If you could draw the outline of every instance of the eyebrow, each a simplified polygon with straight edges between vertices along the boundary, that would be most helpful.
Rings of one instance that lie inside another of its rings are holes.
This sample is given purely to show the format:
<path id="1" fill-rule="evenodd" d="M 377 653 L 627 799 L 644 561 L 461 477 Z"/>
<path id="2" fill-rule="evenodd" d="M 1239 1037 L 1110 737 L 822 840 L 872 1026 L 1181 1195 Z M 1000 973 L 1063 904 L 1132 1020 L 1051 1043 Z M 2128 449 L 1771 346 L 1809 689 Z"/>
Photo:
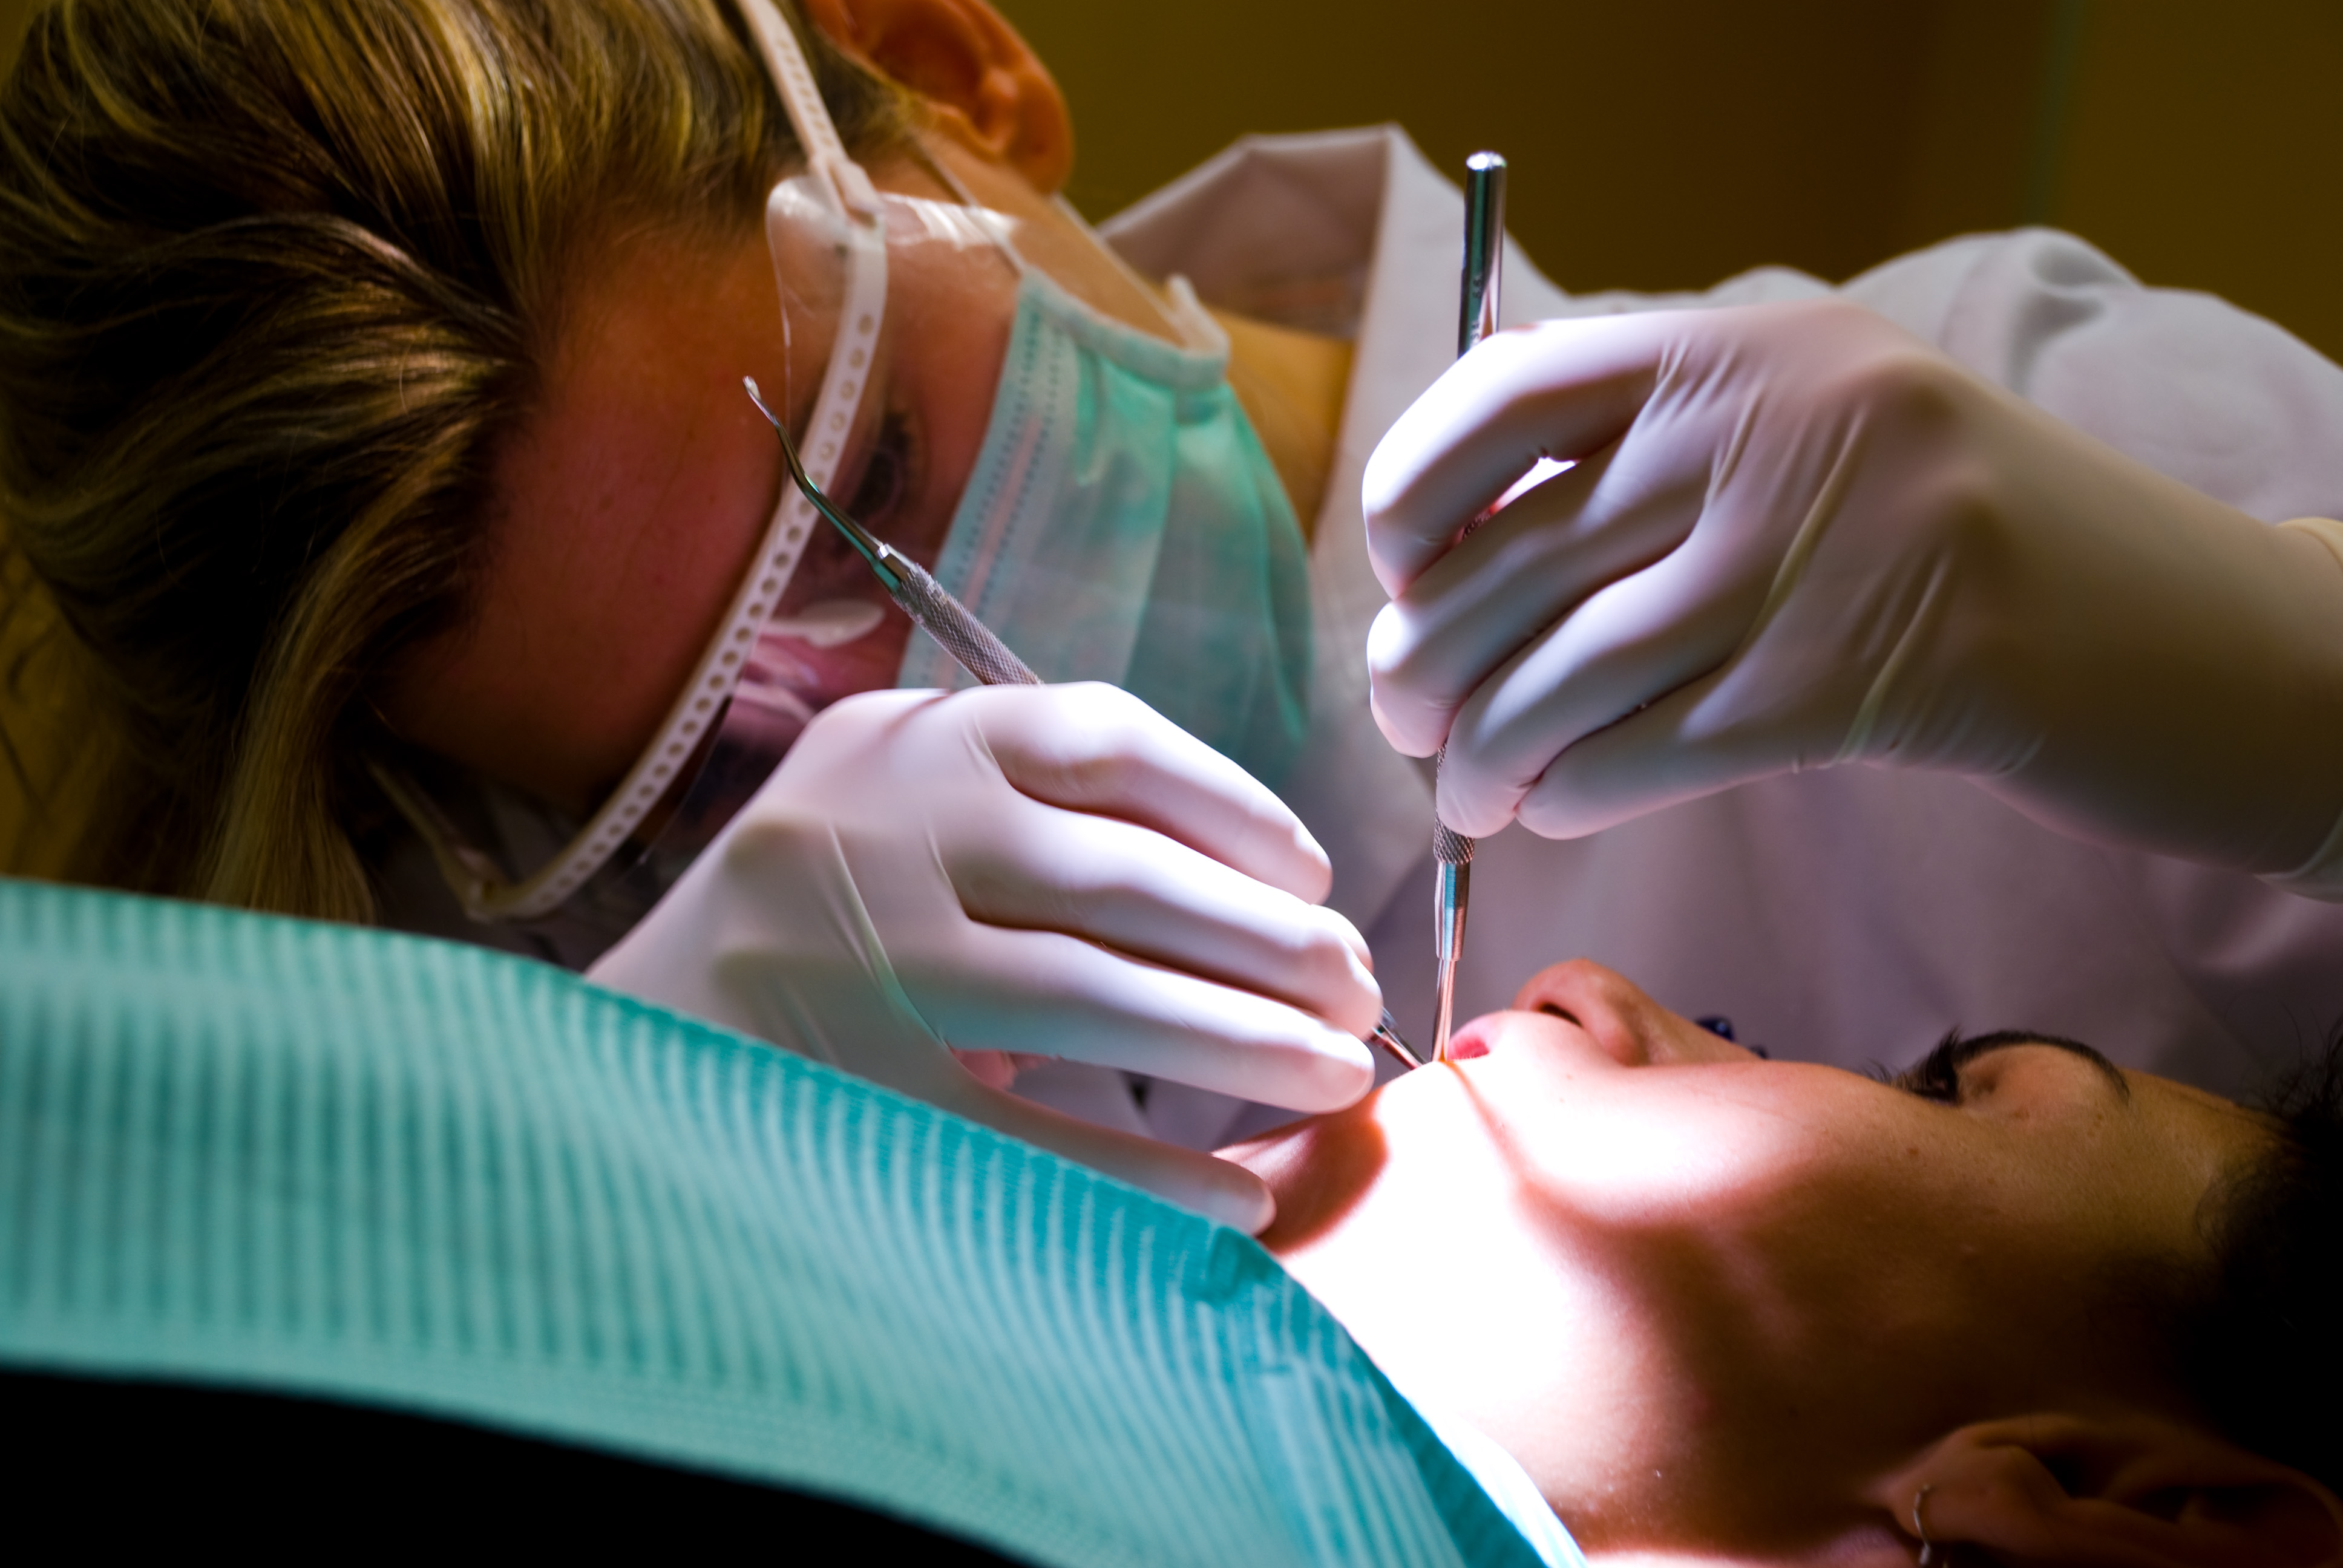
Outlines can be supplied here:
<path id="1" fill-rule="evenodd" d="M 1956 1028 L 1920 1060 L 1891 1080 L 1898 1087 L 1914 1090 L 1933 1085 L 1950 1087 L 1962 1067 L 1995 1051 L 2026 1046 L 2039 1046 L 2065 1051 L 2091 1064 L 2108 1082 L 2121 1101 L 2127 1104 L 2131 1098 L 2131 1086 L 2120 1069 L 2099 1050 L 2080 1041 L 2053 1034 L 2018 1030 L 2007 1030 L 1965 1037 Z"/>

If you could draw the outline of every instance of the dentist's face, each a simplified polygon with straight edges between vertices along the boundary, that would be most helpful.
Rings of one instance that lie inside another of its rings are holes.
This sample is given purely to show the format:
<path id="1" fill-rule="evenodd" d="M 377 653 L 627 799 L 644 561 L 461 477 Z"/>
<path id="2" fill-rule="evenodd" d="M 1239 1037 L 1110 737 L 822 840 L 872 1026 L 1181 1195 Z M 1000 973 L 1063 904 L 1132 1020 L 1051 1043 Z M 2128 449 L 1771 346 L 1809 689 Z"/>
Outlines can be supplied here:
<path id="1" fill-rule="evenodd" d="M 2151 1328 L 2119 1309 L 2126 1269 L 2204 1262 L 2194 1218 L 2210 1183 L 2269 1138 L 2262 1120 L 2224 1101 L 2052 1044 L 2007 1044 L 1888 1085 L 1828 1067 L 1765 1061 L 1659 1007 L 1617 975 L 1581 961 L 1546 970 L 1504 1011 L 1476 1020 L 1458 1036 L 1459 1062 L 1410 1073 L 1361 1105 L 1231 1151 L 1271 1182 L 1280 1219 L 1263 1241 L 1400 1382 L 1469 1419 L 1519 1458 L 1584 1543 L 1596 1549 L 1731 1541 L 1754 1554 L 1792 1550 L 1854 1523 L 1813 1517 L 1814 1496 L 1853 1496 L 1885 1454 L 1906 1454 L 1969 1421 L 2170 1386 Z"/>
<path id="2" fill-rule="evenodd" d="M 377 706 L 407 739 L 572 809 L 591 808 L 635 760 L 687 680 L 756 555 L 783 482 L 778 443 L 742 390 L 748 376 L 794 417 L 809 411 L 826 364 L 827 340 L 788 329 L 765 232 L 754 226 L 734 236 L 622 233 L 576 263 L 534 402 L 497 455 L 488 515 L 491 547 L 468 623 L 426 644 L 392 679 Z M 864 427 L 831 488 L 882 538 L 931 565 L 983 439 L 1016 308 L 1015 268 L 991 246 L 891 248 L 884 374 L 871 375 Z M 1098 310 L 1167 337 L 1164 315 L 1084 231 L 1012 170 L 932 137 L 926 157 L 949 166 L 978 202 L 1011 223 L 1020 253 Z M 825 530 L 812 537 L 778 614 L 860 599 L 885 611 L 871 629 L 845 642 L 791 641 L 814 704 L 892 685 L 910 628 L 852 553 Z M 903 157 L 871 171 L 880 189 L 938 203 L 958 199 L 919 159 Z"/>

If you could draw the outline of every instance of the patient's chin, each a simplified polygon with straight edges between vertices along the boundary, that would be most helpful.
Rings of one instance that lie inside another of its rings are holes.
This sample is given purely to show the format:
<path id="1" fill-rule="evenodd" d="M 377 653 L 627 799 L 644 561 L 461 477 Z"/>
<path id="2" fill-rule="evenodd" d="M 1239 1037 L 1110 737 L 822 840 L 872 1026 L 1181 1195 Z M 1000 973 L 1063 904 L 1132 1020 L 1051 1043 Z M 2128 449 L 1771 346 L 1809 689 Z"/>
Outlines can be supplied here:
<path id="1" fill-rule="evenodd" d="M 1491 1126 L 1495 1103 L 1538 1086 L 1533 1052 L 1514 1050 L 1502 1026 L 1481 1057 L 1417 1070 L 1388 1084 L 1358 1105 L 1222 1151 L 1262 1177 L 1277 1197 L 1278 1219 L 1259 1239 L 1403 1390 L 1474 1425 L 1517 1457 L 1543 1488 L 1554 1412 L 1576 1408 L 1568 1380 L 1574 1366 L 1584 1374 L 1584 1342 L 1574 1331 L 1589 1315 L 1554 1249 L 1541 1243 L 1535 1204 L 1523 1205 L 1519 1177 Z"/>

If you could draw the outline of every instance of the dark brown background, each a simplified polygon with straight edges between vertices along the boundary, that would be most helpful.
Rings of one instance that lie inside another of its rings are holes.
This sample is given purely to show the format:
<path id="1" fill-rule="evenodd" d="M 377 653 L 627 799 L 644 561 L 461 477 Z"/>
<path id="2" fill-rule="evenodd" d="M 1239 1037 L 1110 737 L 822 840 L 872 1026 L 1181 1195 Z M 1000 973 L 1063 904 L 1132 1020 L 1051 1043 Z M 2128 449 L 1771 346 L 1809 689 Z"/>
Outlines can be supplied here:
<path id="1" fill-rule="evenodd" d="M 2044 221 L 2082 234 L 2149 282 L 2207 288 L 2274 317 L 2334 357 L 2343 355 L 2343 5 L 2268 0 L 996 0 L 1056 72 L 1075 110 L 1080 151 L 1071 195 L 1087 212 L 1103 216 L 1249 130 L 1292 130 L 1395 119 L 1448 171 L 1482 146 L 1508 155 L 1512 226 L 1547 273 L 1568 288 L 1698 286 L 1755 264 L 1784 262 L 1836 279 L 1949 234 Z"/>
<path id="2" fill-rule="evenodd" d="M 1760 262 L 1785 262 L 1835 278 L 1951 233 L 2046 221 L 2081 233 L 2152 283 L 2209 288 L 2273 317 L 2343 358 L 2343 5 L 2299 0 L 997 0 L 1057 73 L 1075 109 L 1081 151 L 1071 195 L 1093 216 L 1104 216 L 1246 132 L 1400 121 L 1445 169 L 1484 145 L 1510 157 L 1513 228 L 1555 280 L 1571 288 L 1696 286 Z M 0 52 L 10 55 L 29 0 L 0 0 Z"/>

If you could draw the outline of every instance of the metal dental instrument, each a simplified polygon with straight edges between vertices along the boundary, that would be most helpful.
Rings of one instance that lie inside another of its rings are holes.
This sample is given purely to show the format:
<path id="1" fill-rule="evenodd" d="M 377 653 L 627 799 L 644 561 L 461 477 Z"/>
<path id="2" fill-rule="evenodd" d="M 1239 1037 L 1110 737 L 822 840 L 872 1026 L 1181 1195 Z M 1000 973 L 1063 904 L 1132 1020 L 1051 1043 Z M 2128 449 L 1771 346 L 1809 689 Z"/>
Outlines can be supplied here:
<path id="1" fill-rule="evenodd" d="M 743 377 L 748 396 L 777 433 L 791 480 L 810 505 L 840 533 L 866 562 L 894 601 L 976 679 L 986 685 L 1038 685 L 1043 683 L 1006 645 L 919 564 L 891 548 L 833 503 L 809 478 L 785 428 L 764 402 L 755 379 Z M 1399 1037 L 1387 1009 L 1370 1038 L 1411 1069 L 1423 1065 L 1423 1060 Z"/>
<path id="2" fill-rule="evenodd" d="M 1394 1021 L 1389 1010 L 1385 1008 L 1376 1027 L 1369 1038 L 1374 1042 L 1381 1045 L 1405 1067 L 1411 1070 L 1423 1066 L 1423 1060 L 1397 1032 Z"/>
<path id="3" fill-rule="evenodd" d="M 1497 327 L 1500 303 L 1506 162 L 1501 155 L 1484 150 L 1467 158 L 1466 210 L 1458 349 L 1460 358 Z M 1475 841 L 1453 831 L 1438 818 L 1436 804 L 1433 840 L 1437 866 L 1435 895 L 1435 953 L 1437 967 L 1437 1002 L 1433 1060 L 1443 1063 L 1449 1060 L 1456 974 L 1469 908 L 1470 873 Z M 1444 769 L 1445 742 L 1437 765 Z"/>
<path id="4" fill-rule="evenodd" d="M 868 564 L 892 599 L 970 675 L 985 685 L 1039 685 L 1043 683 L 996 635 L 938 583 L 926 569 L 881 541 L 831 502 L 809 478 L 785 428 L 764 402 L 754 378 L 743 377 L 749 397 L 776 431 L 791 479 L 809 504 L 840 532 Z"/>

